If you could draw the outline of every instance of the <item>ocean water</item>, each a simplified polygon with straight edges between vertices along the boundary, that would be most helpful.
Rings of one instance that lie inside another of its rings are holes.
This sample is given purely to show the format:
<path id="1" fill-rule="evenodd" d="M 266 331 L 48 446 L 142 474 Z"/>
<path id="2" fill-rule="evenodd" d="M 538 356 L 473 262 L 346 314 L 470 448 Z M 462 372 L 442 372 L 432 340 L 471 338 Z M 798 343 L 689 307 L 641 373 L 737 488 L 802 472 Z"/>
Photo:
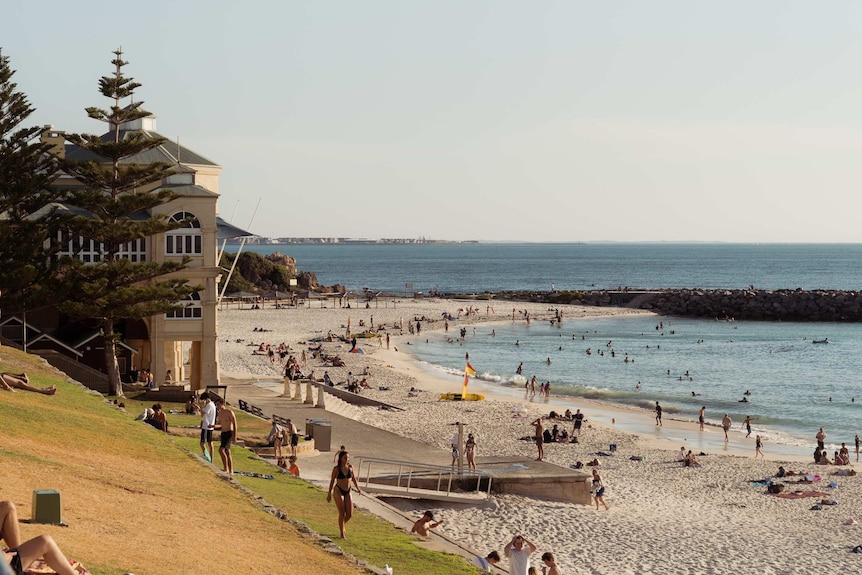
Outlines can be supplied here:
<path id="1" fill-rule="evenodd" d="M 247 246 L 247 250 L 263 254 L 279 252 L 296 258 L 298 269 L 315 272 L 322 285 L 342 284 L 353 290 L 371 289 L 394 292 L 438 290 L 453 293 L 475 293 L 510 290 L 549 290 L 552 284 L 559 290 L 601 289 L 622 286 L 637 288 L 745 288 L 752 284 L 759 288 L 858 289 L 862 286 L 862 244 L 494 244 L 412 245 L 271 245 Z"/>
<path id="2" fill-rule="evenodd" d="M 540 383 L 550 380 L 552 395 L 572 396 L 571 407 L 577 407 L 577 397 L 653 410 L 655 401 L 661 401 L 665 416 L 696 421 L 701 406 L 706 406 L 706 419 L 716 424 L 727 412 L 738 427 L 746 416 L 752 416 L 754 433 L 761 433 L 767 441 L 797 448 L 800 455 L 814 449 L 814 435 L 820 426 L 826 427 L 830 444 L 846 441 L 852 448 L 854 434 L 862 432 L 862 387 L 858 384 L 862 366 L 862 328 L 856 324 L 732 322 L 645 316 L 564 320 L 561 327 L 538 321 L 486 326 L 469 327 L 465 341 L 458 340 L 459 324 L 452 321 L 448 334 L 429 331 L 427 339 L 411 340 L 410 352 L 445 377 L 463 375 L 465 352 L 480 379 L 489 385 L 505 388 L 522 397 L 525 381 L 535 375 Z M 829 337 L 830 344 L 813 344 L 811 340 Z M 523 376 L 514 373 L 523 361 Z"/>
<path id="3" fill-rule="evenodd" d="M 579 397 L 652 409 L 658 399 L 668 417 L 696 420 L 699 408 L 706 405 L 706 419 L 715 423 L 727 412 L 737 427 L 748 414 L 755 418 L 753 428 L 769 442 L 806 454 L 813 449 L 813 437 L 820 425 L 826 428 L 832 452 L 842 440 L 852 447 L 854 435 L 862 431 L 862 324 L 763 322 L 731 322 L 647 316 L 578 320 L 566 319 L 561 328 L 545 322 L 519 322 L 495 326 L 496 337 L 490 336 L 490 326 L 469 327 L 465 342 L 456 341 L 459 325 L 453 322 L 448 333 L 430 333 L 409 348 L 430 369 L 450 378 L 463 373 L 465 352 L 483 380 L 515 393 L 526 381 L 514 373 L 519 361 L 524 363 L 524 376 L 552 382 L 552 394 Z M 470 244 L 462 245 L 363 245 L 253 246 L 258 253 L 280 252 L 297 258 L 297 268 L 315 272 L 320 283 L 397 292 L 437 290 L 458 293 L 479 293 L 487 291 L 564 289 L 696 287 L 713 289 L 755 287 L 767 289 L 859 289 L 862 285 L 862 245 L 852 244 Z M 812 340 L 829 337 L 828 345 L 812 344 Z M 746 389 L 751 392 L 748 403 L 739 403 Z"/>

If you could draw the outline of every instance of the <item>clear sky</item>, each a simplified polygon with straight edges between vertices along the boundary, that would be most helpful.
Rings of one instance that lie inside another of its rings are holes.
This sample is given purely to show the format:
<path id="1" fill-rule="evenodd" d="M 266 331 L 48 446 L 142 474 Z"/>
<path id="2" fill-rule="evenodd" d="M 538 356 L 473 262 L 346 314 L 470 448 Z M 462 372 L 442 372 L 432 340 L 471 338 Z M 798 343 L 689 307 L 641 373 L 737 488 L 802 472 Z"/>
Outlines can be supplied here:
<path id="1" fill-rule="evenodd" d="M 0 17 L 0 45 L 17 73 L 14 80 L 38 110 L 29 121 L 72 132 L 103 133 L 102 126 L 86 117 L 84 107 L 109 105 L 97 92 L 98 77 L 111 74 L 111 51 L 121 45 L 129 62 L 125 72 L 143 84 L 136 95 L 158 118 L 158 131 L 222 165 L 220 212 L 225 219 L 263 236 L 422 237 L 452 240 L 862 242 L 862 202 L 858 189 L 862 174 L 862 3 L 851 1 L 642 1 L 376 0 L 306 1 L 150 0 L 146 2 L 53 1 L 17 3 Z"/>

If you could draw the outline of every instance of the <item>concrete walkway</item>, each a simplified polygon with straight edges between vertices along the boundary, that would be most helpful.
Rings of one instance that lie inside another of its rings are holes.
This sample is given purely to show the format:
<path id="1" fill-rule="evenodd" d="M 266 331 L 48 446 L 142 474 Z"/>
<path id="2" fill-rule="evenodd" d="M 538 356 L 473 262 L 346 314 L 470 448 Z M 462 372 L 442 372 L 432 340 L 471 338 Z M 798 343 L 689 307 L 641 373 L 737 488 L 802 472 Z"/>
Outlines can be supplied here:
<path id="1" fill-rule="evenodd" d="M 318 452 L 311 456 L 300 455 L 298 463 L 302 470 L 302 478 L 318 485 L 325 490 L 328 486 L 335 455 L 341 445 L 345 446 L 353 458 L 361 456 L 376 457 L 445 466 L 450 464 L 452 455 L 447 451 L 434 448 L 426 444 L 337 415 L 320 408 L 281 396 L 282 387 L 261 386 L 250 383 L 229 383 L 227 394 L 228 403 L 237 407 L 239 398 L 260 408 L 268 417 L 274 414 L 291 419 L 303 435 L 307 419 L 328 419 L 332 422 L 330 451 Z M 354 497 L 355 505 L 409 532 L 417 517 L 410 517 L 379 499 L 369 496 Z M 416 544 L 430 549 L 462 556 L 471 561 L 479 553 L 432 531 L 432 536 Z M 505 570 L 495 568 L 494 572 L 505 574 Z"/>

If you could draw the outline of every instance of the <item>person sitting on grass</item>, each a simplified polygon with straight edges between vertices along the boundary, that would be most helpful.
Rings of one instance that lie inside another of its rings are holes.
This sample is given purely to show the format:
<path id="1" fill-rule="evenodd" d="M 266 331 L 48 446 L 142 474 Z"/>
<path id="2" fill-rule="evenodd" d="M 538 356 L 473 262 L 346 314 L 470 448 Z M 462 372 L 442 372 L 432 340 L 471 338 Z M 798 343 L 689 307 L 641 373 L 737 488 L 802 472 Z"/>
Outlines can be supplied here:
<path id="1" fill-rule="evenodd" d="M 160 403 L 157 403 L 152 406 L 152 412 L 144 421 L 144 422 L 161 431 L 166 432 L 168 431 L 168 425 L 165 414 Z"/>
<path id="2" fill-rule="evenodd" d="M 18 522 L 17 509 L 12 501 L 0 501 L 0 536 L 11 549 L 3 552 L 4 560 L 11 569 L 14 575 L 23 575 L 28 567 L 39 558 L 43 558 L 49 567 L 53 569 L 58 575 L 78 575 L 50 535 L 41 535 L 22 543 Z"/>
<path id="3" fill-rule="evenodd" d="M 293 455 L 288 457 L 289 467 L 288 465 L 287 469 L 291 474 L 298 478 L 300 477 L 301 469 L 296 463 L 297 457 Z"/>
<path id="4" fill-rule="evenodd" d="M 0 374 L 0 389 L 12 392 L 18 389 L 49 395 L 54 395 L 56 392 L 56 386 L 52 386 L 43 388 L 32 386 L 26 373 L 16 374 L 5 372 Z"/>

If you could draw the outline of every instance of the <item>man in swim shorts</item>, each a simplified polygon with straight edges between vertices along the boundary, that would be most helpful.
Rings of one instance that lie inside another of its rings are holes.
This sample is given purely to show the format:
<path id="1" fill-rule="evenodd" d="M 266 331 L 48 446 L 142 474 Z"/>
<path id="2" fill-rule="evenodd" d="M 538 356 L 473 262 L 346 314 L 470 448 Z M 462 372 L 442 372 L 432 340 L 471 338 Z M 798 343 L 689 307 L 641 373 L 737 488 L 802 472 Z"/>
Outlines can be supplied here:
<path id="1" fill-rule="evenodd" d="M 661 426 L 662 426 L 662 409 L 659 402 L 657 400 L 655 403 L 655 413 L 656 425 Z"/>
<path id="2" fill-rule="evenodd" d="M 297 454 L 298 438 L 299 440 L 298 430 L 295 424 L 292 423 L 291 419 L 287 419 L 286 431 L 290 434 L 290 441 L 291 455 L 295 457 Z"/>
<path id="3" fill-rule="evenodd" d="M 225 473 L 232 476 L 233 472 L 232 461 L 232 456 L 230 450 L 231 444 L 236 442 L 237 437 L 237 422 L 236 417 L 233 411 L 225 405 L 224 399 L 220 398 L 216 401 L 218 412 L 216 424 L 221 430 L 219 453 L 222 461 Z"/>
<path id="4" fill-rule="evenodd" d="M 729 442 L 728 432 L 732 425 L 732 421 L 728 414 L 724 414 L 724 416 L 722 419 L 722 425 L 724 432 L 725 438 L 725 442 Z"/>
<path id="5" fill-rule="evenodd" d="M 544 441 L 543 434 L 544 429 L 542 424 L 541 417 L 540 417 L 530 424 L 535 427 L 535 442 L 537 446 L 538 454 L 537 461 L 543 461 L 544 450 L 543 445 Z"/>
<path id="6" fill-rule="evenodd" d="M 704 420 L 705 406 L 702 406 L 699 413 L 699 425 L 700 431 L 704 431 Z"/>
<path id="7" fill-rule="evenodd" d="M 584 414 L 580 413 L 580 409 L 577 409 L 574 416 L 574 420 L 573 435 L 579 438 L 581 431 L 582 425 L 584 418 Z"/>
<path id="8" fill-rule="evenodd" d="M 213 459 L 213 441 L 212 436 L 215 425 L 216 417 L 216 409 L 212 401 L 208 392 L 201 393 L 201 399 L 204 403 L 201 409 L 201 425 L 200 444 L 203 454 L 211 463 Z"/>

